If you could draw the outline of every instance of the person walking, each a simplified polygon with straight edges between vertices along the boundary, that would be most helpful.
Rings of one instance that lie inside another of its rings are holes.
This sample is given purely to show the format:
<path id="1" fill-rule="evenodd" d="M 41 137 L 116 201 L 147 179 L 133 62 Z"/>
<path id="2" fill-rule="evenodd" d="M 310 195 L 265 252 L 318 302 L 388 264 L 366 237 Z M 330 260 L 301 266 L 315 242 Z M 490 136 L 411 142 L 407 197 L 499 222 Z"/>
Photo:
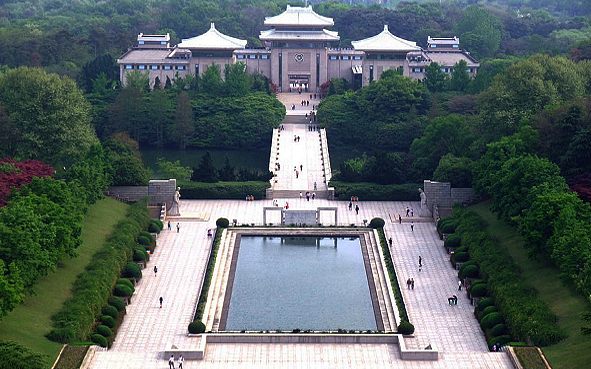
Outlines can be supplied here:
<path id="1" fill-rule="evenodd" d="M 317 189 L 317 182 L 314 182 L 314 186 L 313 184 L 314 188 L 314 191 L 318 190 Z"/>
<path id="2" fill-rule="evenodd" d="M 174 363 L 174 357 L 175 356 L 171 355 L 168 362 L 169 366 L 169 369 L 173 369 L 175 368 Z"/>
<path id="3" fill-rule="evenodd" d="M 411 232 L 414 232 L 414 222 L 411 222 Z"/>
<path id="4" fill-rule="evenodd" d="M 411 208 L 410 213 L 411 213 L 411 217 L 414 217 L 414 210 L 415 209 Z"/>
<path id="5" fill-rule="evenodd" d="M 411 289 L 414 290 L 414 278 L 411 278 Z"/>
<path id="6" fill-rule="evenodd" d="M 394 240 L 390 237 L 388 241 L 389 242 L 389 246 L 392 247 L 393 241 Z"/>
<path id="7" fill-rule="evenodd" d="M 407 289 L 410 289 L 411 284 L 411 280 L 412 279 L 408 278 L 406 284 L 407 282 Z"/>
<path id="8" fill-rule="evenodd" d="M 178 359 L 178 368 L 181 369 L 183 368 L 183 365 L 184 359 L 182 355 L 183 354 L 181 354 Z"/>
<path id="9" fill-rule="evenodd" d="M 420 269 L 418 269 L 420 273 L 422 270 L 422 258 L 423 257 L 419 256 L 418 267 Z"/>
<path id="10" fill-rule="evenodd" d="M 170 231 L 172 227 L 171 225 L 171 221 L 168 221 L 168 230 Z"/>
<path id="11" fill-rule="evenodd" d="M 157 272 L 158 270 L 156 264 L 154 267 L 154 272 L 155 278 L 157 276 Z"/>
<path id="12" fill-rule="evenodd" d="M 356 215 L 358 215 L 359 211 L 359 207 L 357 204 L 355 207 Z"/>
<path id="13" fill-rule="evenodd" d="M 300 190 L 299 194 L 299 198 L 302 199 L 303 194 L 302 193 Z"/>
<path id="14" fill-rule="evenodd" d="M 399 224 L 402 224 L 402 219 L 400 213 L 398 216 Z"/>
<path id="15" fill-rule="evenodd" d="M 462 289 L 462 282 L 460 279 L 458 282 L 458 291 L 461 291 Z"/>
<path id="16" fill-rule="evenodd" d="M 350 202 L 348 206 L 350 212 L 352 209 L 352 202 Z"/>
<path id="17" fill-rule="evenodd" d="M 406 208 L 406 217 L 409 217 L 410 210 L 408 206 Z"/>
<path id="18" fill-rule="evenodd" d="M 180 223 L 177 223 L 176 227 L 177 231 L 178 234 L 180 231 Z"/>
<path id="19" fill-rule="evenodd" d="M 160 304 L 160 308 L 162 308 L 163 301 L 163 297 L 161 296 L 159 299 Z"/>

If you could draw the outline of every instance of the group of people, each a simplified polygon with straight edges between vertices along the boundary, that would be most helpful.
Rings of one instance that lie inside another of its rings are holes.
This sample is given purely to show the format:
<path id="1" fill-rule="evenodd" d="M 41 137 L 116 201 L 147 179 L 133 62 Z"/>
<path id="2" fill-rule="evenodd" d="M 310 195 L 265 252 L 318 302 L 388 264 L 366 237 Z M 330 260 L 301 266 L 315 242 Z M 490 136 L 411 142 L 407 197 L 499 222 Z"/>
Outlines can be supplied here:
<path id="1" fill-rule="evenodd" d="M 320 129 L 319 125 L 314 125 L 310 124 L 309 126 L 308 124 L 308 131 L 320 131 Z"/>
<path id="2" fill-rule="evenodd" d="M 254 201 L 254 196 L 252 195 L 246 195 L 246 201 Z"/>
<path id="3" fill-rule="evenodd" d="M 168 221 L 167 227 L 170 232 L 172 230 L 172 226 L 171 221 Z M 180 231 L 180 223 L 177 222 L 176 226 L 177 232 L 178 234 Z"/>
<path id="4" fill-rule="evenodd" d="M 358 215 L 360 209 L 358 204 L 356 204 L 355 207 L 356 215 Z M 353 205 L 351 201 L 348 206 L 350 212 L 353 208 Z"/>
<path id="5" fill-rule="evenodd" d="M 175 369 L 175 363 L 174 365 L 175 360 L 174 359 L 174 355 L 171 355 L 168 362 L 169 364 L 169 369 Z M 179 369 L 182 369 L 183 367 L 184 357 L 183 359 L 182 353 L 178 358 L 177 360 L 178 366 Z"/>
<path id="6" fill-rule="evenodd" d="M 407 282 L 407 289 L 413 289 L 414 291 L 414 278 L 408 278 L 406 284 Z"/>
<path id="7" fill-rule="evenodd" d="M 300 136 L 296 135 L 294 135 L 294 142 L 299 142 L 300 140 Z"/>
<path id="8" fill-rule="evenodd" d="M 316 196 L 316 193 L 314 192 L 311 194 L 308 190 L 305 195 L 308 202 L 309 200 L 310 202 L 310 197 L 314 200 Z M 303 194 L 302 194 L 301 190 L 299 194 L 300 199 L 302 199 Z"/>
<path id="9" fill-rule="evenodd" d="M 301 102 L 301 106 L 308 106 L 310 105 L 310 101 L 308 100 L 302 100 Z"/>
<path id="10" fill-rule="evenodd" d="M 406 209 L 406 217 L 414 217 L 414 209 L 407 206 Z"/>
<path id="11" fill-rule="evenodd" d="M 453 295 L 451 296 L 453 297 L 448 297 L 448 302 L 450 306 L 457 305 L 458 298 L 455 294 Z"/>

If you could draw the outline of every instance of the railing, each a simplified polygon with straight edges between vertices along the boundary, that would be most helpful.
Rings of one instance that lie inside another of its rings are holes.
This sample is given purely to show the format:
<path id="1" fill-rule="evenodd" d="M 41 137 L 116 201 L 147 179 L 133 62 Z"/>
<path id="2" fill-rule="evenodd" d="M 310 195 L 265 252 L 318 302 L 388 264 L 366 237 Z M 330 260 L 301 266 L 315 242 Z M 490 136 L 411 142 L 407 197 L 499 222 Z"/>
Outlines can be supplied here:
<path id="1" fill-rule="evenodd" d="M 320 131 L 321 158 L 322 160 L 325 182 L 327 186 L 332 176 L 331 172 L 331 168 L 327 140 L 326 131 L 323 127 Z"/>

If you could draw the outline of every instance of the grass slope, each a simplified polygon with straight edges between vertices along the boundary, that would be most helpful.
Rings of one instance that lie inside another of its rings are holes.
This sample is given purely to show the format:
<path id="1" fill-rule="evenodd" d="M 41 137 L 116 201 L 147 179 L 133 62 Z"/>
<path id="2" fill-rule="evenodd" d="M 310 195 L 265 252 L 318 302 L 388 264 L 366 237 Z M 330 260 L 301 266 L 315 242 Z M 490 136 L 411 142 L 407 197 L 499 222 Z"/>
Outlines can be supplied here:
<path id="1" fill-rule="evenodd" d="M 590 310 L 591 306 L 571 287 L 564 284 L 560 278 L 560 271 L 548 260 L 533 261 L 528 259 L 527 252 L 523 246 L 523 241 L 516 229 L 497 219 L 496 215 L 489 211 L 489 202 L 484 202 L 471 207 L 475 211 L 483 217 L 489 224 L 489 232 L 499 240 L 501 246 L 505 247 L 520 267 L 524 279 L 538 290 L 538 295 L 540 299 L 547 303 L 550 308 L 559 318 L 558 325 L 569 335 L 566 339 L 557 344 L 541 349 L 553 369 L 589 369 L 591 361 L 591 337 L 581 336 L 580 327 L 586 324 L 581 319 L 581 313 Z"/>
<path id="2" fill-rule="evenodd" d="M 107 198 L 99 201 L 90 208 L 83 221 L 82 238 L 82 244 L 77 251 L 78 257 L 66 260 L 62 263 L 55 273 L 49 272 L 48 276 L 41 278 L 39 282 L 35 287 L 36 296 L 28 296 L 25 301 L 0 322 L 0 339 L 13 340 L 28 347 L 34 351 L 48 356 L 48 366 L 52 366 L 63 344 L 50 341 L 43 336 L 51 330 L 51 315 L 58 310 L 70 295 L 70 289 L 78 274 L 82 272 L 94 253 L 104 243 L 105 239 L 112 231 L 116 223 L 125 217 L 128 205 L 122 203 L 112 199 Z"/>

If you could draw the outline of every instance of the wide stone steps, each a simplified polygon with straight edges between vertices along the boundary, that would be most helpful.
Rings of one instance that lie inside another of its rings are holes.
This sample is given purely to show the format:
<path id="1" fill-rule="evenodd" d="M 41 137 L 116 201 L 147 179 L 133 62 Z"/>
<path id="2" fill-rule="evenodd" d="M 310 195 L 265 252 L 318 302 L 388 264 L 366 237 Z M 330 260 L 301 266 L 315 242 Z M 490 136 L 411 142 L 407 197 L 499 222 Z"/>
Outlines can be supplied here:
<path id="1" fill-rule="evenodd" d="M 290 190 L 279 190 L 275 189 L 273 192 L 273 198 L 277 199 L 279 198 L 292 199 L 299 199 L 299 194 L 302 193 L 302 199 L 305 199 L 305 195 L 308 190 L 311 193 L 316 192 L 316 198 L 327 199 L 328 191 L 315 191 L 312 189 Z M 284 204 L 279 204 L 282 205 Z"/>
<path id="2" fill-rule="evenodd" d="M 310 120 L 304 115 L 286 115 L 283 122 L 285 124 L 309 124 Z"/>

